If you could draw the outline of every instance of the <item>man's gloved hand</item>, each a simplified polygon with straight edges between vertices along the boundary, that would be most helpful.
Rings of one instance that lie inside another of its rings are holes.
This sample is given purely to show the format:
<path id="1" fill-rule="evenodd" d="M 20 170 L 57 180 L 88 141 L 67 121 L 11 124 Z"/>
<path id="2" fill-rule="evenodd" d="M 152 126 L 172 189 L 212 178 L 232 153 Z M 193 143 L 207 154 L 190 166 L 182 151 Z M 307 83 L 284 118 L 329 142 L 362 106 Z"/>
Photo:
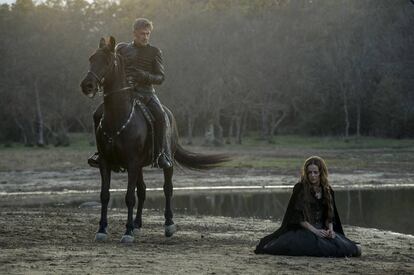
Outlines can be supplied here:
<path id="1" fill-rule="evenodd" d="M 140 69 L 136 69 L 135 75 L 136 79 L 139 83 L 144 83 L 148 82 L 149 77 L 149 73 L 145 71 Z"/>
<path id="2" fill-rule="evenodd" d="M 161 84 L 163 80 L 163 76 L 162 75 L 152 74 L 146 71 L 140 69 L 136 69 L 134 76 L 135 80 L 139 83 L 146 84 Z"/>

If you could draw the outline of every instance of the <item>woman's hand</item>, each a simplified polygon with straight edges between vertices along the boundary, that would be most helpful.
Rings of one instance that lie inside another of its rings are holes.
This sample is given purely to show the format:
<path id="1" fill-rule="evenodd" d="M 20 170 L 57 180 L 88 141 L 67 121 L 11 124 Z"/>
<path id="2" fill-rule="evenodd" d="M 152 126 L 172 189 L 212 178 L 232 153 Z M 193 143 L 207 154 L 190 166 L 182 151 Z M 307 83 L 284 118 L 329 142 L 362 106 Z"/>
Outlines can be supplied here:
<path id="1" fill-rule="evenodd" d="M 334 239 L 336 235 L 335 236 L 335 232 L 331 229 L 329 229 L 326 231 L 328 235 L 327 237 L 330 238 Z"/>
<path id="2" fill-rule="evenodd" d="M 333 229 L 333 225 L 332 223 L 328 223 L 328 228 L 327 232 L 328 234 L 328 238 L 330 238 L 334 239 L 336 235 L 335 234 L 335 233 Z"/>
<path id="3" fill-rule="evenodd" d="M 328 238 L 329 236 L 328 230 L 318 229 L 316 229 L 312 232 L 316 235 L 322 238 Z"/>
<path id="4" fill-rule="evenodd" d="M 322 238 L 327 238 L 329 237 L 328 230 L 318 229 L 317 229 L 309 223 L 305 221 L 300 223 L 302 227 L 310 231 L 316 235 Z"/>

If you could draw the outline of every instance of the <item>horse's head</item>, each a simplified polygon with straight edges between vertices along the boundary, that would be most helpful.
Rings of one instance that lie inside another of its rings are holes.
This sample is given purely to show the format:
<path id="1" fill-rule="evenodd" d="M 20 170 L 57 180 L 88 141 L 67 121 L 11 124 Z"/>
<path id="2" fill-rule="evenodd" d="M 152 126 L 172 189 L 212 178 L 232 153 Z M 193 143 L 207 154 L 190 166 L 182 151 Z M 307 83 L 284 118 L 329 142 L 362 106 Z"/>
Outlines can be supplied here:
<path id="1" fill-rule="evenodd" d="M 94 97 L 97 92 L 103 87 L 105 79 L 113 68 L 116 61 L 116 58 L 114 53 L 115 47 L 115 40 L 112 36 L 107 40 L 101 38 L 99 45 L 99 47 L 93 55 L 89 59 L 90 66 L 87 74 L 80 84 L 83 93 L 90 98 Z"/>

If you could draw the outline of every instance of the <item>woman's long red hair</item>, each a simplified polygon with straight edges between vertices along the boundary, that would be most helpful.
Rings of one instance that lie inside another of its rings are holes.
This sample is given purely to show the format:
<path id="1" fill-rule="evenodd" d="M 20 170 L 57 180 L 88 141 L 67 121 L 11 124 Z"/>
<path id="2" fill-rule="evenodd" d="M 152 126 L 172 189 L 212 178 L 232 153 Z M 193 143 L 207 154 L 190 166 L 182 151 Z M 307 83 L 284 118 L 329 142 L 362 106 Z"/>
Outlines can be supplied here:
<path id="1" fill-rule="evenodd" d="M 322 187 L 324 196 L 323 195 L 323 200 L 324 204 L 327 208 L 327 216 L 330 221 L 333 217 L 333 206 L 331 192 L 332 189 L 329 183 L 328 178 L 328 170 L 325 161 L 321 157 L 317 156 L 312 156 L 305 160 L 301 173 L 301 181 L 306 184 L 307 187 L 311 187 L 311 183 L 309 179 L 307 170 L 310 165 L 315 165 L 318 167 L 320 175 L 320 183 Z M 309 190 L 310 188 L 305 188 Z"/>

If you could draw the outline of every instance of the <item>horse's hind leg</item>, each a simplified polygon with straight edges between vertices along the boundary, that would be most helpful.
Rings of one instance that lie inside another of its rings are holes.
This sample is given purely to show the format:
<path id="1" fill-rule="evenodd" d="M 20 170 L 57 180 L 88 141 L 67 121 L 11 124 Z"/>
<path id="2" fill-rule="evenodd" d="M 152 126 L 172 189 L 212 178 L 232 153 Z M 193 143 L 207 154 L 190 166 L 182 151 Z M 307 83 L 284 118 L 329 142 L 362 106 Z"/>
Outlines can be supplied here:
<path id="1" fill-rule="evenodd" d="M 136 215 L 136 217 L 134 221 L 134 232 L 137 231 L 138 233 L 142 226 L 142 213 L 144 202 L 146 198 L 146 186 L 143 177 L 142 168 L 139 168 L 138 173 L 138 177 L 136 186 L 137 190 L 138 204 Z"/>
<path id="2" fill-rule="evenodd" d="M 101 200 L 101 218 L 99 223 L 99 227 L 98 231 L 95 236 L 95 240 L 98 241 L 105 241 L 107 238 L 107 233 L 108 235 L 107 228 L 108 224 L 107 219 L 107 212 L 108 204 L 110 197 L 110 193 L 109 191 L 110 187 L 111 171 L 107 166 L 104 160 L 102 158 L 100 162 L 101 185 L 100 202 Z"/>
<path id="3" fill-rule="evenodd" d="M 135 190 L 138 177 L 137 169 L 137 165 L 131 163 L 128 167 L 128 183 L 127 192 L 125 197 L 125 201 L 128 209 L 128 214 L 126 226 L 126 231 L 121 240 L 122 243 L 129 243 L 133 242 L 134 239 L 133 234 L 134 227 L 133 222 L 133 212 L 136 199 L 135 198 Z"/>
<path id="4" fill-rule="evenodd" d="M 164 184 L 163 188 L 166 201 L 165 208 L 164 216 L 165 218 L 165 236 L 167 237 L 171 237 L 176 231 L 176 226 L 172 220 L 173 216 L 173 215 L 171 207 L 171 200 L 173 192 L 172 176 L 173 176 L 173 167 L 164 169 Z"/>

